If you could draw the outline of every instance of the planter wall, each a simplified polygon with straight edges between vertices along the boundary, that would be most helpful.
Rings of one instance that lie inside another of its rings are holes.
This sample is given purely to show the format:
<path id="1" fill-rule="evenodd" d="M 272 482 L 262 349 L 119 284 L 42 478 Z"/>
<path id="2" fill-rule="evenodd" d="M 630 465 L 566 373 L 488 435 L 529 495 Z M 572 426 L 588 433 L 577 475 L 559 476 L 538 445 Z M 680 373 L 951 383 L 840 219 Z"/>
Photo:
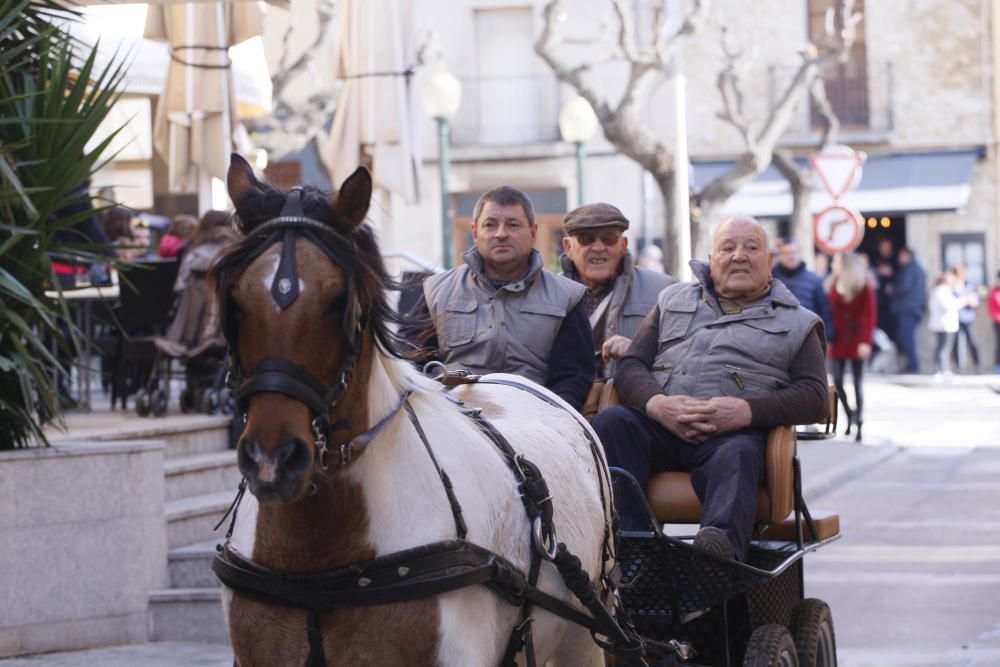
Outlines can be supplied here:
<path id="1" fill-rule="evenodd" d="M 147 641 L 148 591 L 166 586 L 163 443 L 154 441 L 106 443 L 64 443 L 52 448 L 0 452 L 0 657 L 22 654 Z"/>

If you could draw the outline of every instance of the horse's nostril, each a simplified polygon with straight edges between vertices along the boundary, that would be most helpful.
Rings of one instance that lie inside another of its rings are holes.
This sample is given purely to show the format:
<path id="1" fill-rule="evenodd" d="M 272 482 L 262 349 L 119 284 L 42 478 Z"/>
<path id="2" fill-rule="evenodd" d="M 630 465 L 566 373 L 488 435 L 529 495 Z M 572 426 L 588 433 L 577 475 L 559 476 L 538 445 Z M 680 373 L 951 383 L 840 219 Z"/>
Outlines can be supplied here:
<path id="1" fill-rule="evenodd" d="M 257 459 L 259 455 L 259 448 L 257 442 L 247 438 L 243 438 L 237 448 L 237 457 L 238 467 L 243 476 L 250 478 L 256 476 L 257 463 Z"/>
<path id="2" fill-rule="evenodd" d="M 283 442 L 278 451 L 278 459 L 283 464 L 289 478 L 292 479 L 296 478 L 307 470 L 311 463 L 308 446 L 302 439 L 296 437 L 292 437 Z"/>

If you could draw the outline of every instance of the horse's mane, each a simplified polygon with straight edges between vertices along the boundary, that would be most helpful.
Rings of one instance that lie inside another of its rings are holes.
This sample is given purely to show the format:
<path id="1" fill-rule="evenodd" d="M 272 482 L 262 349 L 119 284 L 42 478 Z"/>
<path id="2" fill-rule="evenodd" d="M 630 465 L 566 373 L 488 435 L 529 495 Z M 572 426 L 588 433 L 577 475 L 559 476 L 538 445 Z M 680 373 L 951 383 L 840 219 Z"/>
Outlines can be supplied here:
<path id="1" fill-rule="evenodd" d="M 399 358 L 400 342 L 395 330 L 402 320 L 390 303 L 387 292 L 391 290 L 397 291 L 401 288 L 387 273 L 375 235 L 370 225 L 364 222 L 355 228 L 335 211 L 330 202 L 330 194 L 317 188 L 306 186 L 301 189 L 301 202 L 304 215 L 329 226 L 333 233 L 325 234 L 304 227 L 298 233 L 320 246 L 353 281 L 363 324 L 371 329 L 376 341 L 383 351 Z M 219 304 L 226 304 L 229 289 L 242 272 L 269 247 L 283 231 L 278 229 L 269 233 L 244 238 L 225 252 L 212 268 Z M 258 183 L 257 187 L 235 202 L 234 226 L 247 236 L 261 224 L 280 215 L 288 193 L 265 183 Z M 233 321 L 228 307 L 222 307 L 221 312 L 224 330 L 230 333 Z M 230 343 L 236 339 L 229 335 Z"/>

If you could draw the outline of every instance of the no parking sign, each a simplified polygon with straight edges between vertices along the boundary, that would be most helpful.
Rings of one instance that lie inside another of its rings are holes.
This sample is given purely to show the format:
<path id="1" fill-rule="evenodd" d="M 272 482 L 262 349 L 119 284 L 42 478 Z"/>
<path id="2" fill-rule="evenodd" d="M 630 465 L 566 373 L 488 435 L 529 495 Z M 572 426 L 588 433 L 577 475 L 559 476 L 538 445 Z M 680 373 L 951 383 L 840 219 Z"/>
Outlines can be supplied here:
<path id="1" fill-rule="evenodd" d="M 864 219 L 859 212 L 839 205 L 835 205 L 825 209 L 816 215 L 814 221 L 815 244 L 824 252 L 830 254 L 853 251 L 859 246 L 864 234 Z"/>

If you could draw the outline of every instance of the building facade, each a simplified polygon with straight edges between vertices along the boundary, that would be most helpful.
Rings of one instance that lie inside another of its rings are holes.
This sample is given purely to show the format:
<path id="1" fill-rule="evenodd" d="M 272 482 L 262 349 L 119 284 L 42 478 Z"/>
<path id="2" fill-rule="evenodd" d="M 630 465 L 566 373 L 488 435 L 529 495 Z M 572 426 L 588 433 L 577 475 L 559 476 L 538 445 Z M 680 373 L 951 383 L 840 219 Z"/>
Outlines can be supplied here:
<path id="1" fill-rule="evenodd" d="M 889 238 L 895 248 L 910 247 L 930 278 L 960 263 L 967 267 L 971 281 L 988 286 L 1000 266 L 1000 233 L 996 147 L 1000 86 L 993 75 L 999 50 L 994 28 L 999 13 L 997 0 L 946 0 L 894 3 L 855 0 L 864 17 L 848 62 L 826 70 L 828 96 L 842 124 L 839 141 L 868 154 L 860 185 L 843 202 L 859 209 L 867 222 L 860 251 L 873 254 L 878 241 Z M 560 108 L 573 94 L 534 53 L 534 42 L 542 27 L 542 2 L 413 0 L 425 24 L 438 32 L 446 64 L 463 84 L 463 104 L 452 122 L 450 180 L 456 257 L 472 242 L 468 229 L 474 200 L 486 189 L 504 183 L 525 189 L 541 205 L 540 247 L 553 262 L 561 234 L 559 215 L 577 204 L 579 196 L 573 147 L 560 140 L 557 121 Z M 722 0 L 715 6 L 737 44 L 748 56 L 743 77 L 748 115 L 762 123 L 799 62 L 799 50 L 822 29 L 830 0 L 761 0 L 750 13 L 739 0 Z M 721 105 L 716 79 L 724 58 L 718 26 L 712 22 L 682 44 L 681 65 L 687 81 L 687 135 L 693 185 L 699 188 L 745 150 L 740 135 L 716 116 Z M 613 201 L 632 221 L 633 248 L 661 238 L 663 214 L 659 193 L 635 162 L 617 153 L 599 133 L 587 146 L 583 180 L 586 201 Z M 424 199 L 418 207 L 392 207 L 394 221 L 383 229 L 388 243 L 437 261 L 441 256 L 440 235 L 425 231 L 441 218 L 435 134 L 429 120 L 424 135 Z M 727 202 L 724 213 L 756 215 L 778 233 L 787 233 L 792 200 L 785 180 L 772 167 Z M 567 2 L 564 32 L 579 37 L 597 37 L 616 23 L 609 3 Z M 779 142 L 804 164 L 820 142 L 819 119 L 805 100 Z M 663 85 L 654 96 L 645 120 L 667 142 L 676 141 L 670 87 Z M 621 89 L 624 69 L 611 66 L 596 68 L 592 74 L 609 90 Z M 976 330 L 982 348 L 991 345 L 989 317 L 981 311 Z M 825 192 L 813 195 L 814 212 L 832 203 Z M 929 367 L 929 335 L 921 330 L 923 354 Z M 643 26 L 644 2 L 633 3 Z M 586 48 L 600 52 L 600 39 Z"/>

